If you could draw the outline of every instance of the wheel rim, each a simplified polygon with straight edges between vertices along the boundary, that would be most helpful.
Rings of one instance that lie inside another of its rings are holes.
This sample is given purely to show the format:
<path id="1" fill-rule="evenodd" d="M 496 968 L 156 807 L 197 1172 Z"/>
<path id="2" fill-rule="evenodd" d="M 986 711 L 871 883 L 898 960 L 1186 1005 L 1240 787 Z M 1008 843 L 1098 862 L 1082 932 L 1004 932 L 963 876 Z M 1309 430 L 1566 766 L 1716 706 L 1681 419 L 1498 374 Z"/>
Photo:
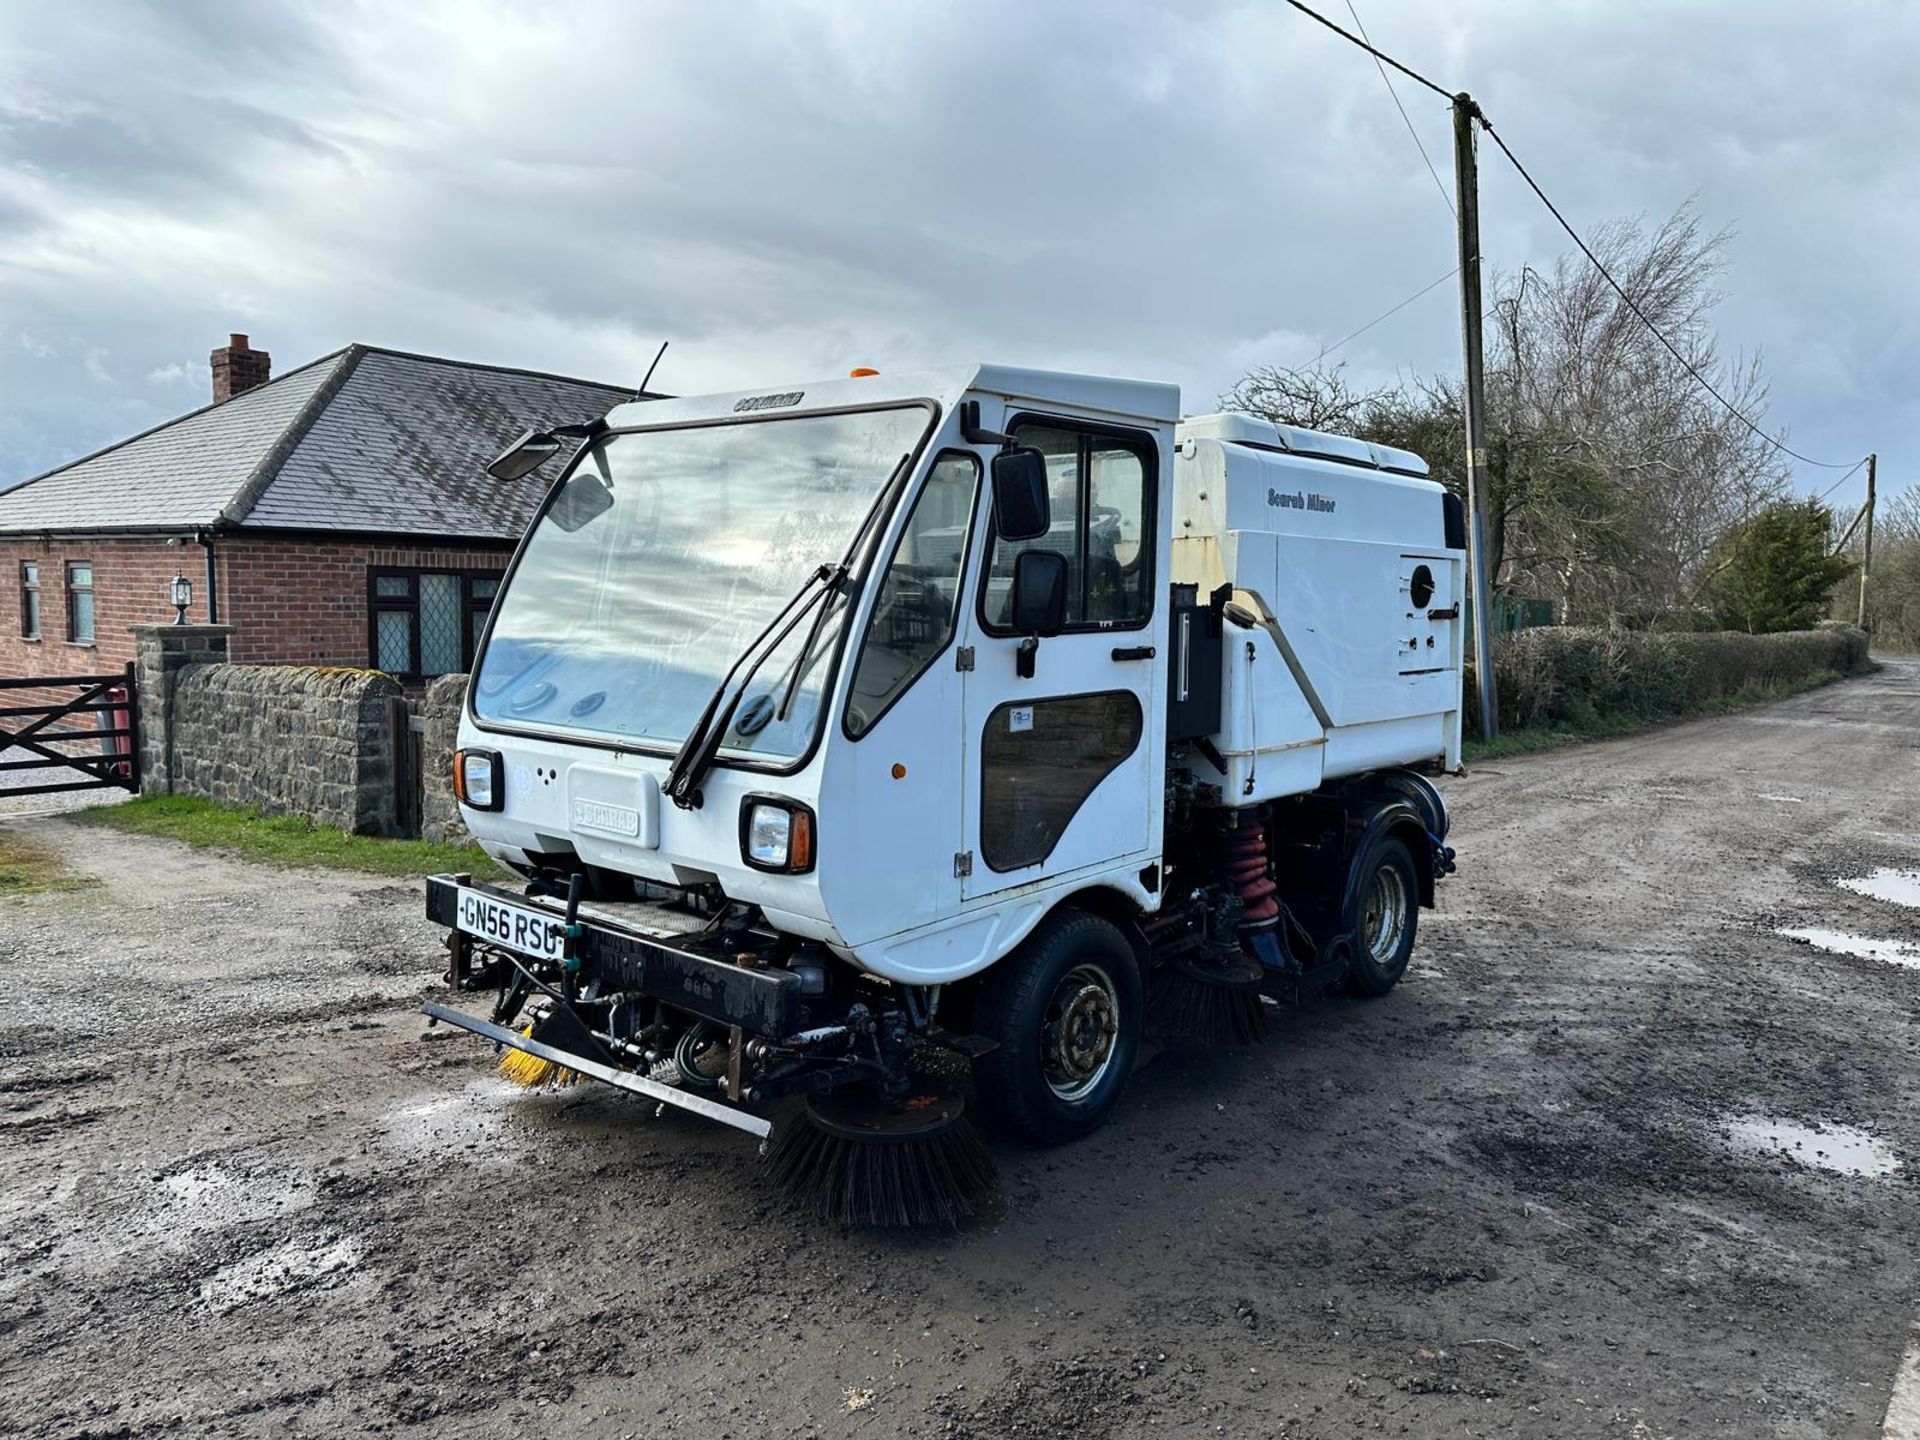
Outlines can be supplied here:
<path id="1" fill-rule="evenodd" d="M 1373 876 L 1366 895 L 1362 929 L 1372 959 L 1377 965 L 1390 966 L 1396 959 L 1406 932 L 1409 914 L 1407 890 L 1399 869 L 1391 865 L 1382 865 Z"/>
<path id="2" fill-rule="evenodd" d="M 1120 1012 L 1117 990 L 1111 977 L 1099 966 L 1085 963 L 1070 970 L 1056 986 L 1047 1006 L 1043 1043 L 1043 1065 L 1048 1086 L 1059 1099 L 1075 1102 L 1094 1090 L 1113 1067 L 1119 1032 Z"/>

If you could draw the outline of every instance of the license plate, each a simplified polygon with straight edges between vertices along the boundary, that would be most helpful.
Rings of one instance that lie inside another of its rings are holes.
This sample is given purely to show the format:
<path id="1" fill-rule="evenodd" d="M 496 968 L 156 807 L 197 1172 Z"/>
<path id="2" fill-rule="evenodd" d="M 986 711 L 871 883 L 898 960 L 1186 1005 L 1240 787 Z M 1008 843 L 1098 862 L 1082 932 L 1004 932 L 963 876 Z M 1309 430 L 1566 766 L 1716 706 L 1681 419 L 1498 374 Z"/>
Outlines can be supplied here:
<path id="1" fill-rule="evenodd" d="M 548 914 L 492 897 L 471 889 L 458 891 L 456 926 L 462 932 L 536 958 L 559 960 L 564 956 L 565 922 Z"/>

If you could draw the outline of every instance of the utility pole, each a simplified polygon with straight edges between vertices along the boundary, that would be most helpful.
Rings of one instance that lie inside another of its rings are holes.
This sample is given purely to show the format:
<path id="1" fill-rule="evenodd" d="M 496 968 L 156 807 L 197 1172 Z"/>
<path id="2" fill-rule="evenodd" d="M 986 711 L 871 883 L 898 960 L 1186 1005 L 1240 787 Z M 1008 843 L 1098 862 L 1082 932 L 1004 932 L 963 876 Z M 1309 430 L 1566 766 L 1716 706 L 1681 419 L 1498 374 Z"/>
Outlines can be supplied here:
<path id="1" fill-rule="evenodd" d="M 1475 661 L 1482 741 L 1495 739 L 1498 730 L 1491 635 L 1492 599 L 1486 552 L 1484 501 L 1486 455 L 1484 425 L 1483 312 L 1477 196 L 1477 170 L 1473 126 L 1480 113 L 1470 95 L 1462 91 L 1453 101 L 1458 231 L 1465 370 L 1463 411 L 1466 436 L 1467 496 Z"/>
<path id="2" fill-rule="evenodd" d="M 1872 557 L 1874 511 L 1876 502 L 1876 479 L 1877 455 L 1870 452 L 1866 462 L 1867 495 L 1866 499 L 1863 562 L 1861 572 L 1857 624 L 1863 630 L 1868 630 L 1868 612 L 1870 573 Z"/>

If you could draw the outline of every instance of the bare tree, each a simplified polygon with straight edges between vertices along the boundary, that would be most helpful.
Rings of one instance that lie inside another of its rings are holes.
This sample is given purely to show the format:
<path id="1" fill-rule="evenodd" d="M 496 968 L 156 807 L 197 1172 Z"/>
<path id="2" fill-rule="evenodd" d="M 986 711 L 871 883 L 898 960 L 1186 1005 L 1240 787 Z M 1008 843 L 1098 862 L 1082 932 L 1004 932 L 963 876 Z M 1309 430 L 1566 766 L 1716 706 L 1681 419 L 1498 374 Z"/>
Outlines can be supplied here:
<path id="1" fill-rule="evenodd" d="M 1875 518 L 1876 531 L 1890 544 L 1920 544 L 1920 484 L 1907 488 L 1882 504 L 1880 512 Z"/>
<path id="2" fill-rule="evenodd" d="M 1564 256 L 1549 269 L 1496 277 L 1489 387 L 1491 429 L 1509 444 L 1501 519 L 1507 530 L 1505 584 L 1555 601 L 1564 619 L 1616 622 L 1667 612 L 1690 600 L 1708 553 L 1726 531 L 1784 492 L 1786 473 L 1775 449 L 1709 396 L 1584 256 Z M 1601 226 L 1589 243 L 1638 308 L 1740 411 L 1756 417 L 1767 403 L 1764 372 L 1757 355 L 1722 360 L 1710 324 L 1728 233 L 1706 233 L 1689 205 L 1650 231 L 1638 219 Z"/>
<path id="3" fill-rule="evenodd" d="M 1870 617 L 1877 646 L 1904 651 L 1920 651 L 1920 486 L 1913 486 L 1891 496 L 1882 496 L 1874 520 L 1875 532 L 1873 566 L 1869 596 Z M 1830 612 L 1833 618 L 1852 622 L 1857 614 L 1857 590 L 1843 585 Z M 1854 527 L 1845 550 L 1857 565 L 1864 557 L 1864 532 Z M 1860 506 L 1836 513 L 1833 524 L 1836 538 L 1855 522 Z"/>
<path id="4" fill-rule="evenodd" d="M 1346 381 L 1344 361 L 1328 369 L 1317 362 L 1298 369 L 1262 365 L 1247 372 L 1218 402 L 1220 409 L 1253 413 L 1276 423 L 1341 434 L 1356 434 L 1366 426 L 1371 412 L 1389 392 L 1356 390 Z"/>
<path id="5" fill-rule="evenodd" d="M 1689 204 L 1651 230 L 1639 218 L 1614 222 L 1589 237 L 1594 251 L 1634 303 L 1631 308 L 1584 256 L 1569 253 L 1547 268 L 1493 276 L 1487 378 L 1489 457 L 1485 501 L 1490 568 L 1497 590 L 1552 600 L 1563 621 L 1639 623 L 1689 607 L 1720 537 L 1785 492 L 1786 471 L 1775 448 L 1701 389 L 1687 366 L 1709 378 L 1735 408 L 1758 421 L 1766 406 L 1768 384 L 1758 355 L 1721 356 L 1711 324 L 1728 232 L 1707 233 Z M 1463 433 L 1458 382 L 1444 377 L 1369 393 L 1349 386 L 1340 367 L 1263 368 L 1250 372 L 1220 403 L 1276 419 L 1401 445 L 1427 456 L 1438 478 L 1459 490 Z M 1634 306 L 1674 343 L 1684 364 L 1649 331 Z"/>

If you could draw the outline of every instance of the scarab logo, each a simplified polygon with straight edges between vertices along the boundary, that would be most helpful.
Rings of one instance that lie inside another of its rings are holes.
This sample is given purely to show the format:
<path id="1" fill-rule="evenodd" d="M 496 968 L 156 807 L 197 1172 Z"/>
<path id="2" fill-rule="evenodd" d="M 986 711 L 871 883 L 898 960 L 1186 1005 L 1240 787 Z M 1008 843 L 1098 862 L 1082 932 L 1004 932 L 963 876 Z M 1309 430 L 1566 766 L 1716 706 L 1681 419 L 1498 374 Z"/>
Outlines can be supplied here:
<path id="1" fill-rule="evenodd" d="M 791 407 L 800 403 L 805 392 L 795 391 L 741 398 L 731 407 L 735 413 L 739 413 Z"/>

